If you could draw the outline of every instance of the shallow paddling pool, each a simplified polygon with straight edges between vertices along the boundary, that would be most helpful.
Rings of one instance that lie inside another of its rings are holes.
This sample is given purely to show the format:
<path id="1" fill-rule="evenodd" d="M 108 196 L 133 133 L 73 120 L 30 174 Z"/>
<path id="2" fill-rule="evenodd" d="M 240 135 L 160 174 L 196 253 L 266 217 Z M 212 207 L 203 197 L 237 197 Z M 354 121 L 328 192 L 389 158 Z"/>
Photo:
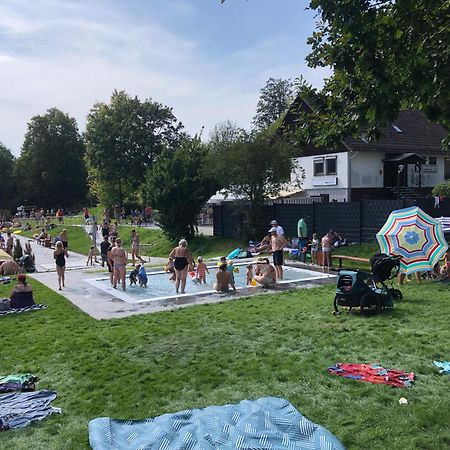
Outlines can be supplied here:
<path id="1" fill-rule="evenodd" d="M 171 274 L 163 272 L 149 272 L 147 288 L 133 285 L 129 286 L 128 272 L 126 283 L 126 292 L 122 291 L 120 285 L 117 290 L 112 287 L 108 277 L 101 277 L 93 279 L 87 279 L 86 282 L 103 291 L 130 304 L 136 304 L 155 301 L 166 300 L 176 298 L 212 294 L 216 293 L 213 288 L 217 266 L 209 267 L 210 273 L 206 275 L 207 284 L 198 284 L 194 282 L 188 274 L 185 294 L 176 294 L 175 289 L 175 282 L 170 280 Z M 329 278 L 331 275 L 310 270 L 284 266 L 284 280 L 277 282 L 277 285 L 283 284 L 308 282 L 323 279 Z M 243 264 L 235 264 L 235 267 L 239 269 L 239 273 L 234 273 L 236 288 L 239 290 L 250 287 L 246 285 L 247 262 Z M 261 288 L 256 286 L 255 291 Z"/>

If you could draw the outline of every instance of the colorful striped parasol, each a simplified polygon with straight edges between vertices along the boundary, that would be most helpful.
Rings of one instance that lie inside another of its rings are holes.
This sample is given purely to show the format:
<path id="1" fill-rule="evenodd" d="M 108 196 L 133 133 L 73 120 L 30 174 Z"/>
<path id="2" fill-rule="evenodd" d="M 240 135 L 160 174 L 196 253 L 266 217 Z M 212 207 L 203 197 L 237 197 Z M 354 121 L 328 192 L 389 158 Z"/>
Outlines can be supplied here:
<path id="1" fill-rule="evenodd" d="M 401 271 L 407 274 L 422 271 L 430 271 L 443 256 L 447 250 L 448 246 L 443 233 L 441 224 L 423 211 L 418 207 L 411 207 L 391 212 L 386 222 L 376 236 L 382 253 L 401 256 L 400 267 Z"/>

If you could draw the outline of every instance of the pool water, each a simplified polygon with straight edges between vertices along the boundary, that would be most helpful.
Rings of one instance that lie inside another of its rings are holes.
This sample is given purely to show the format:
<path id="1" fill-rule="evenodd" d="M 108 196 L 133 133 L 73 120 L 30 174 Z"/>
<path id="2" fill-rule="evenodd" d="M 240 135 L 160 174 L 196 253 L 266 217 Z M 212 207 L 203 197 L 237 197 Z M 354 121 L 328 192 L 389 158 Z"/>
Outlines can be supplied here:
<path id="1" fill-rule="evenodd" d="M 117 289 L 113 289 L 108 278 L 101 278 L 85 280 L 90 284 L 104 291 L 129 303 L 138 303 L 159 300 L 179 296 L 175 291 L 175 282 L 170 280 L 171 274 L 163 272 L 148 273 L 148 283 L 146 288 L 138 285 L 129 286 L 128 272 L 127 275 L 127 289 L 124 293 L 120 287 Z M 284 279 L 276 284 L 315 280 L 328 277 L 328 275 L 318 272 L 302 269 L 284 266 Z M 201 284 L 194 282 L 189 273 L 186 284 L 186 291 L 185 295 L 206 294 L 215 292 L 213 286 L 215 282 L 215 276 L 218 266 L 208 267 L 210 273 L 206 275 L 206 284 Z M 247 287 L 246 280 L 246 275 L 247 271 L 246 264 L 235 264 L 236 269 L 240 272 L 234 273 L 235 285 L 238 290 Z"/>

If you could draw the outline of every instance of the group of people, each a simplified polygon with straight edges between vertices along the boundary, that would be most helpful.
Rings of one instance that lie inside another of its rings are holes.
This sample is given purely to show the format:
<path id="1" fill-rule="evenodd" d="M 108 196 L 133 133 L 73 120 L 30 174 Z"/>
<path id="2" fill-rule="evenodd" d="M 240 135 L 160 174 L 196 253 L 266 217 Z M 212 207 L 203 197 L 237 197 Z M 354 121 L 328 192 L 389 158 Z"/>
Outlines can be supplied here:
<path id="1" fill-rule="evenodd" d="M 270 262 L 268 258 L 259 258 L 256 263 L 256 267 L 252 264 L 247 265 L 247 285 L 253 285 L 257 283 L 265 287 L 279 280 L 283 279 L 283 267 L 284 261 L 283 250 L 287 243 L 283 229 L 275 220 L 271 222 L 270 235 L 270 250 L 273 255 L 273 266 Z M 171 280 L 175 280 L 175 287 L 176 293 L 184 294 L 186 291 L 186 281 L 190 272 L 194 281 L 199 284 L 206 283 L 206 275 L 209 274 L 209 270 L 202 257 L 198 257 L 196 264 L 185 239 L 181 239 L 176 247 L 169 254 L 168 261 L 165 268 L 166 272 L 172 273 Z M 239 269 L 234 266 L 233 260 L 229 260 L 224 256 L 218 261 L 218 269 L 215 275 L 214 289 L 219 292 L 225 292 L 231 289 L 236 292 L 236 287 L 234 275 Z"/>

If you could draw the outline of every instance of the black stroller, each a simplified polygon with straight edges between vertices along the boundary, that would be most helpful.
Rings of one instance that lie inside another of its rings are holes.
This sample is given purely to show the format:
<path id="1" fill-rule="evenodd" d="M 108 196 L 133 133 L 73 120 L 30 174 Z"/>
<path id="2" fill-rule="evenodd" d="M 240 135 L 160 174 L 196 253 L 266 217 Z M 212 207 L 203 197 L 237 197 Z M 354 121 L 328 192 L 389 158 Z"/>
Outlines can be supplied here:
<path id="1" fill-rule="evenodd" d="M 340 270 L 337 281 L 337 286 L 334 301 L 334 315 L 340 314 L 339 307 L 359 307 L 362 315 L 368 309 L 374 309 L 379 312 L 384 308 L 393 307 L 393 300 L 401 300 L 403 297 L 400 290 L 387 286 L 385 282 L 396 277 L 399 271 L 400 265 L 399 257 L 382 254 L 376 254 L 370 260 L 372 269 L 372 273 L 368 273 L 360 270 Z"/>

